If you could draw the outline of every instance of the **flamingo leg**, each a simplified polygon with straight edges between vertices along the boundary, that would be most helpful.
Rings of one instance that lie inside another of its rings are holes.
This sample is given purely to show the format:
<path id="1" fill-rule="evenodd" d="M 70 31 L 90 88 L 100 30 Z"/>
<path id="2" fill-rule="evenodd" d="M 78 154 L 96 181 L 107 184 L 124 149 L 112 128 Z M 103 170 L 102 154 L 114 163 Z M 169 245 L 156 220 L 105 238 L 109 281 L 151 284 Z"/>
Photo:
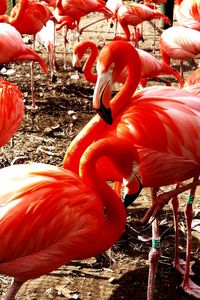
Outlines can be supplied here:
<path id="1" fill-rule="evenodd" d="M 187 228 L 187 240 L 186 259 L 186 265 L 185 272 L 182 284 L 181 285 L 185 292 L 199 299 L 200 297 L 200 286 L 196 285 L 189 277 L 190 273 L 190 263 L 191 243 L 191 237 L 192 239 L 191 231 L 192 217 L 193 219 L 192 212 L 192 206 L 195 196 L 196 189 L 196 185 L 195 184 L 194 185 L 191 189 L 190 194 L 188 198 L 188 200 L 185 211 L 185 215 Z M 194 183 L 196 182 L 198 178 L 194 178 L 193 183 Z"/>
<path id="2" fill-rule="evenodd" d="M 153 298 L 155 282 L 155 278 L 157 270 L 157 267 L 158 261 L 160 257 L 160 239 L 159 232 L 158 223 L 157 219 L 155 219 L 152 224 L 152 247 L 149 253 L 149 272 L 148 279 L 147 296 L 147 300 L 152 300 Z M 152 200 L 153 204 L 156 200 L 157 198 L 157 189 L 153 188 L 152 191 Z"/>
<path id="3" fill-rule="evenodd" d="M 6 295 L 5 299 L 3 300 L 15 300 L 15 296 L 23 284 L 25 282 L 19 281 L 18 282 L 15 278 L 13 281 L 14 282 L 12 282 L 7 294 Z"/>
<path id="4" fill-rule="evenodd" d="M 185 264 L 186 264 L 184 260 L 182 259 L 180 259 L 179 246 L 179 236 L 178 219 L 178 208 L 179 206 L 178 199 L 177 195 L 173 197 L 172 202 L 173 215 L 175 232 L 175 255 L 173 265 L 181 274 L 184 274 L 185 270 Z M 191 262 L 190 265 L 190 269 L 189 273 L 190 275 L 194 275 L 195 273 L 193 272 L 191 268 L 194 262 Z"/>

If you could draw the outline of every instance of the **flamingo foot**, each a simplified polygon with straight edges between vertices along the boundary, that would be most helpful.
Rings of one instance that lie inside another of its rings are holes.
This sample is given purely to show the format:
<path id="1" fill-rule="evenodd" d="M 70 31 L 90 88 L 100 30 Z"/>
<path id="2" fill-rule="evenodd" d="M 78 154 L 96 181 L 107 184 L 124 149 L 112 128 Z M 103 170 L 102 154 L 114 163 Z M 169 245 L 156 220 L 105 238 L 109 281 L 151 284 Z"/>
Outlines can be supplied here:
<path id="1" fill-rule="evenodd" d="M 186 263 L 185 260 L 181 259 L 178 259 L 178 261 L 174 261 L 173 264 L 174 268 L 176 268 L 183 276 L 185 273 L 185 267 Z M 195 263 L 195 261 L 191 261 L 193 262 L 190 262 L 190 268 L 189 275 L 192 276 L 196 274 L 192 271 L 192 267 Z"/>
<path id="2" fill-rule="evenodd" d="M 200 286 L 199 286 L 196 284 L 190 279 L 189 279 L 187 283 L 182 283 L 181 286 L 185 292 L 189 294 L 198 299 L 200 299 Z"/>

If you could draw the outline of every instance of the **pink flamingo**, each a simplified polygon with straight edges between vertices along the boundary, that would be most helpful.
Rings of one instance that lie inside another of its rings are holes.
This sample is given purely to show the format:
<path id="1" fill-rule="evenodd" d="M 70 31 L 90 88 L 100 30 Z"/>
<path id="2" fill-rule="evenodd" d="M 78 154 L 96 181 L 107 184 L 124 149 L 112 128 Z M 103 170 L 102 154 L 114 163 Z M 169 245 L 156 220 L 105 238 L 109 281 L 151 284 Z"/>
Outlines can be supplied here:
<path id="1" fill-rule="evenodd" d="M 77 22 L 77 31 L 79 35 L 80 36 L 83 30 L 89 26 L 97 22 L 97 21 L 84 27 L 80 29 L 79 25 L 81 18 L 89 14 L 89 13 L 96 12 L 102 13 L 104 14 L 104 18 L 98 21 L 109 18 L 112 16 L 112 12 L 107 8 L 104 1 L 102 0 L 87 0 L 89 1 L 81 0 L 57 0 L 56 5 L 56 9 L 59 15 L 63 16 L 66 15 L 70 17 Z"/>
<path id="2" fill-rule="evenodd" d="M 0 170 L 0 183 L 1 187 L 0 196 L 0 235 L 1 239 L 0 252 L 0 273 L 14 277 L 14 280 L 9 290 L 5 300 L 14 299 L 15 295 L 24 282 L 48 273 L 74 259 L 79 260 L 95 256 L 111 247 L 120 237 L 124 230 L 126 222 L 126 211 L 120 198 L 98 173 L 97 164 L 102 155 L 112 162 L 116 169 L 126 178 L 133 177 L 131 164 L 137 166 L 138 156 L 135 148 L 130 142 L 115 138 L 109 139 L 102 139 L 91 145 L 84 153 L 80 162 L 79 176 L 68 170 L 51 165 L 37 163 L 22 165 L 14 165 Z"/>
<path id="3" fill-rule="evenodd" d="M 4 80 L 0 80 L 0 147 L 1 147 L 7 143 L 12 137 L 18 129 L 21 124 L 24 114 L 24 107 L 23 96 L 21 92 L 18 87 L 14 84 Z"/>
<path id="4" fill-rule="evenodd" d="M 198 30 L 200 30 L 200 9 L 199 0 L 176 0 L 174 12 L 179 25 L 193 29 Z"/>
<path id="5" fill-rule="evenodd" d="M 166 29 L 162 34 L 160 38 L 160 50 L 162 57 L 163 61 L 168 64 L 170 64 L 170 59 L 176 59 L 180 60 L 180 71 L 182 78 L 183 76 L 183 60 L 187 59 L 191 59 L 196 69 L 197 65 L 194 59 L 200 54 L 200 32 L 196 30 L 179 26 L 173 26 L 173 27 Z"/>
<path id="6" fill-rule="evenodd" d="M 11 62 L 20 61 L 38 61 L 45 73 L 47 73 L 48 69 L 44 60 L 33 50 L 26 46 L 19 32 L 12 26 L 6 23 L 0 23 L 0 44 L 1 48 L 0 59 L 0 64 L 7 64 Z M 32 102 L 33 100 L 32 107 L 36 109 L 33 87 L 33 77 L 31 77 L 31 82 Z"/>
<path id="7" fill-rule="evenodd" d="M 118 136 L 122 138 L 130 140 L 137 148 L 140 160 L 138 172 L 143 186 L 152 188 L 153 204 L 157 204 L 157 191 L 158 187 L 173 184 L 184 181 L 190 178 L 194 178 L 194 184 L 185 184 L 184 187 L 178 187 L 169 194 L 163 195 L 167 201 L 176 196 L 184 190 L 191 189 L 192 195 L 195 192 L 192 186 L 196 187 L 200 183 L 196 178 L 200 173 L 198 143 L 200 136 L 200 105 L 199 98 L 192 94 L 186 91 L 170 87 L 161 87 L 157 86 L 146 88 L 132 96 L 140 80 L 141 65 L 141 61 L 137 52 L 132 45 L 123 41 L 115 41 L 108 44 L 103 48 L 99 56 L 97 67 L 98 77 L 94 92 L 94 96 L 93 103 L 98 112 L 109 125 L 99 118 L 99 116 L 95 116 L 74 139 L 67 150 L 64 160 L 64 167 L 77 172 L 80 159 L 84 150 L 93 142 L 104 137 Z M 159 246 L 159 234 L 156 221 L 153 225 L 153 233 L 154 247 L 149 253 L 150 267 L 148 290 L 148 299 L 152 299 L 153 295 L 153 285 L 157 262 L 160 253 Z M 123 88 L 115 95 L 110 104 L 111 88 L 113 83 L 127 64 L 128 70 L 128 76 Z M 192 284 L 189 278 L 188 266 L 190 266 L 189 254 L 191 249 L 188 246 L 187 251 L 186 270 L 182 269 L 181 263 L 178 260 L 176 267 L 181 269 L 184 274 L 184 280 L 183 287 L 185 291 L 195 294 L 196 286 L 191 292 L 190 288 Z M 188 230 L 188 245 L 190 246 L 191 231 L 190 231 L 192 203 L 190 202 L 186 207 Z M 138 180 L 135 180 L 134 194 L 138 187 Z M 117 180 L 114 173 L 112 179 Z M 187 138 L 192 135 L 195 139 Z M 134 65 L 130 62 L 134 59 Z"/>
<path id="8" fill-rule="evenodd" d="M 155 10 L 150 8 L 146 5 L 134 3 L 130 4 L 126 4 L 122 6 L 119 7 L 117 14 L 117 19 L 123 30 L 128 41 L 129 39 L 130 41 L 131 34 L 128 26 L 130 25 L 134 27 L 135 35 L 136 38 L 137 36 L 137 32 L 136 27 L 144 21 L 150 21 L 154 19 L 163 19 L 166 23 L 170 24 L 170 20 L 163 14 Z M 136 47 L 137 45 L 137 40 L 136 42 Z"/>
<path id="9" fill-rule="evenodd" d="M 186 85 L 185 83 L 184 89 L 185 89 L 191 92 L 200 97 L 200 67 L 198 68 L 192 72 L 191 73 L 187 80 Z"/>
<path id="10" fill-rule="evenodd" d="M 85 77 L 89 82 L 96 83 L 97 77 L 97 73 L 92 72 L 92 69 L 98 55 L 98 49 L 95 43 L 91 41 L 81 41 L 74 46 L 73 53 L 72 63 L 74 67 L 82 73 L 83 73 Z M 159 77 L 158 79 L 157 76 L 162 75 L 172 75 L 176 77 L 180 84 L 180 87 L 183 87 L 184 82 L 178 71 L 166 64 L 158 60 L 153 56 L 149 53 L 143 50 L 135 48 L 141 58 L 142 66 L 140 83 L 144 88 L 147 84 L 148 78 L 153 78 L 159 81 Z M 119 75 L 117 81 L 121 83 L 125 83 L 128 73 L 127 67 L 126 66 Z M 81 60 L 88 49 L 91 51 L 82 69 L 81 67 Z M 132 60 L 133 65 L 135 60 Z M 122 38 L 116 37 L 117 39 Z"/>

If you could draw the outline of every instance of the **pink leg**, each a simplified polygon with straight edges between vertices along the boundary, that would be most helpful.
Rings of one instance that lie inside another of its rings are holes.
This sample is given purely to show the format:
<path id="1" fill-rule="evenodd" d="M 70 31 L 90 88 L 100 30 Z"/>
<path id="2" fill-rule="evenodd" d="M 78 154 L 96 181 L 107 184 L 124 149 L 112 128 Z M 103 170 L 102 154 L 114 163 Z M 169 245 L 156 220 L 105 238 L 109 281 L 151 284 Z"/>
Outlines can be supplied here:
<path id="1" fill-rule="evenodd" d="M 15 279 L 14 279 L 8 291 L 4 300 L 15 300 L 15 296 L 19 290 L 21 286 L 22 286 L 24 282 L 18 281 Z"/>
<path id="2" fill-rule="evenodd" d="M 190 193 L 186 207 L 185 212 L 186 221 L 187 229 L 187 241 L 186 260 L 186 267 L 184 276 L 183 281 L 181 285 L 185 292 L 199 299 L 200 297 L 200 286 L 196 285 L 189 277 L 190 267 L 190 263 L 191 243 L 191 232 L 192 214 L 192 204 L 194 200 L 196 188 L 196 185 L 193 185 L 195 186 L 191 189 Z M 194 178 L 193 182 L 197 181 L 197 178 Z"/>
<path id="3" fill-rule="evenodd" d="M 175 256 L 173 264 L 176 269 L 182 274 L 184 274 L 185 270 L 185 261 L 181 259 L 180 260 L 179 251 L 179 236 L 178 219 L 178 206 L 179 206 L 177 194 L 172 200 L 173 215 L 175 231 Z M 194 275 L 194 273 L 191 268 L 194 263 L 195 262 L 191 262 L 190 265 L 190 269 L 189 273 L 190 275 Z"/>
<path id="4" fill-rule="evenodd" d="M 148 279 L 147 296 L 147 300 L 153 300 L 154 289 L 156 272 L 157 272 L 157 267 L 158 261 L 160 257 L 160 238 L 159 234 L 158 223 L 157 219 L 155 219 L 152 224 L 152 247 L 149 253 L 149 272 Z M 153 189 L 152 192 L 152 200 L 153 204 L 156 200 L 157 198 L 157 189 Z"/>

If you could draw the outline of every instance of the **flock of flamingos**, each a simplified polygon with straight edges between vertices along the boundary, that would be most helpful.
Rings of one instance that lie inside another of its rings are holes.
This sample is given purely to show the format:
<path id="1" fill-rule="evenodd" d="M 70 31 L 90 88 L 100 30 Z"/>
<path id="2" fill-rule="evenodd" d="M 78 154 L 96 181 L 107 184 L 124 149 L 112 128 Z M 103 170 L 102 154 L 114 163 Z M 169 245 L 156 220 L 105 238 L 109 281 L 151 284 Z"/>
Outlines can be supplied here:
<path id="1" fill-rule="evenodd" d="M 31 73 L 35 62 L 39 62 L 44 72 L 48 73 L 48 68 L 43 58 L 33 49 L 25 44 L 22 35 L 28 34 L 45 45 L 49 54 L 49 67 L 52 79 L 56 74 L 55 29 L 76 30 L 80 37 L 85 28 L 80 28 L 80 19 L 90 13 L 95 12 L 102 14 L 104 19 L 114 23 L 113 40 L 109 42 L 105 40 L 105 44 L 98 55 L 98 48 L 93 41 L 80 40 L 73 50 L 73 65 L 84 74 L 86 80 L 95 83 L 93 98 L 93 105 L 97 113 L 72 141 L 64 157 L 63 167 L 39 163 L 13 165 L 0 169 L 0 273 L 14 278 L 5 300 L 13 299 L 24 282 L 51 272 L 70 261 L 94 257 L 110 248 L 122 235 L 126 222 L 126 208 L 139 194 L 143 187 L 150 187 L 152 204 L 142 220 L 143 224 L 152 223 L 152 247 L 149 254 L 149 280 L 147 290 L 147 299 L 152 300 L 157 263 L 160 255 L 160 242 L 157 215 L 170 200 L 172 204 L 176 239 L 174 265 L 183 276 L 182 288 L 189 294 L 200 300 L 200 287 L 192 281 L 191 274 L 190 250 L 192 215 L 192 205 L 195 200 L 196 189 L 200 184 L 200 73 L 196 59 L 200 53 L 200 0 L 176 0 L 174 10 L 178 26 L 172 25 L 168 17 L 158 11 L 159 4 L 168 2 L 166 0 L 146 1 L 142 3 L 126 2 L 122 0 L 44 0 L 19 0 L 8 17 L 6 1 L 0 0 L 0 64 L 5 65 L 11 62 L 28 60 L 32 62 Z M 14 83 L 1 79 L 0 84 L 0 147 L 8 143 L 21 124 L 24 114 L 23 94 Z M 137 46 L 142 36 L 142 22 L 161 18 L 170 28 L 163 30 L 160 39 L 161 62 Z M 187 230 L 186 262 L 179 259 L 178 212 L 178 195 L 185 191 L 189 191 L 185 211 Z M 146 87 L 148 79 L 153 77 L 159 79 L 158 75 L 173 75 L 180 86 L 158 85 Z M 195 69 L 185 83 L 184 77 L 184 59 L 191 59 Z M 170 59 L 180 60 L 180 72 L 170 66 Z M 115 82 L 122 83 L 120 90 L 112 98 L 112 89 Z M 82 58 L 89 48 L 91 52 L 85 65 L 81 67 Z M 169 192 L 160 192 L 159 188 L 170 185 L 174 186 Z M 31 109 L 37 109 L 32 88 L 32 102 Z M 122 202 L 121 189 L 127 192 Z M 108 179 L 114 183 L 113 187 L 107 184 Z M 91 68 L 96 62 L 96 74 Z M 117 35 L 119 27 L 124 34 Z M 139 84 L 141 89 L 136 91 Z"/>

